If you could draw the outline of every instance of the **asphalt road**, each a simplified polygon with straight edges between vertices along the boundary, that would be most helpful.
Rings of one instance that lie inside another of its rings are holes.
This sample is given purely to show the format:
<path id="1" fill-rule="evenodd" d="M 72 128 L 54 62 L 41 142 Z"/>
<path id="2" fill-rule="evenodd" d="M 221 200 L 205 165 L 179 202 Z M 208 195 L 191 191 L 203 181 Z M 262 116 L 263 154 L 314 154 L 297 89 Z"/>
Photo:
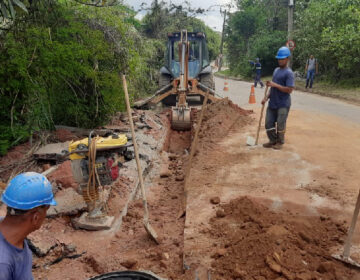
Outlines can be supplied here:
<path id="1" fill-rule="evenodd" d="M 298 91 L 294 91 L 292 94 L 292 109 L 327 114 L 343 118 L 348 121 L 360 124 L 360 106 L 352 104 L 339 100 L 314 94 Z M 224 97 L 228 97 L 235 103 L 244 108 L 255 108 L 259 106 L 264 94 L 264 89 L 261 89 L 259 85 L 255 90 L 256 102 L 258 103 L 252 105 L 248 104 L 249 96 L 252 83 L 232 80 L 227 80 L 229 87 L 229 91 L 223 91 L 225 79 L 215 77 L 216 91 L 217 95 Z"/>

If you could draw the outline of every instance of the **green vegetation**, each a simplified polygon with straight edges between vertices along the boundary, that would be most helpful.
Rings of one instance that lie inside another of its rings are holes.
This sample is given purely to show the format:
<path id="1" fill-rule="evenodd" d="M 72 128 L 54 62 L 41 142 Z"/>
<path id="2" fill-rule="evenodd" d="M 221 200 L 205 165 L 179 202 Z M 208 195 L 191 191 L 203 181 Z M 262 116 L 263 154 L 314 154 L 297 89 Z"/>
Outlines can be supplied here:
<path id="1" fill-rule="evenodd" d="M 15 19 L 9 30 L 1 34 L 0 57 L 0 120 L 0 128 L 2 132 L 0 138 L 0 153 L 4 154 L 8 148 L 26 139 L 34 131 L 42 129 L 52 129 L 57 124 L 92 127 L 102 124 L 117 111 L 124 109 L 121 80 L 118 74 L 123 71 L 128 75 L 130 90 L 134 97 L 152 92 L 156 87 L 156 81 L 150 78 L 154 70 L 149 64 L 154 58 L 153 45 L 144 39 L 136 28 L 134 13 L 122 5 L 104 8 L 89 7 L 72 2 L 50 0 L 45 2 L 38 2 L 29 9 L 29 13 Z"/>
<path id="2" fill-rule="evenodd" d="M 287 19 L 286 8 L 284 1 L 278 0 L 238 0 L 237 4 L 239 11 L 230 14 L 226 31 L 227 58 L 229 62 L 230 71 L 235 75 L 241 75 L 249 78 L 253 73 L 253 67 L 250 65 L 249 60 L 254 61 L 256 57 L 260 57 L 263 68 L 263 73 L 266 75 L 271 74 L 276 65 L 276 61 L 274 58 L 274 54 L 280 46 L 286 42 L 287 31 L 286 33 L 287 26 L 284 21 Z"/>
<path id="3" fill-rule="evenodd" d="M 359 66 L 360 58 L 360 0 L 296 0 L 295 15 L 294 38 L 296 45 L 293 55 L 293 69 L 303 74 L 306 60 L 311 53 L 319 60 L 321 80 L 342 86 L 355 87 L 360 85 L 360 70 Z M 252 76 L 253 70 L 248 61 L 259 57 L 263 66 L 263 75 L 269 75 L 277 65 L 274 56 L 279 47 L 284 46 L 287 39 L 287 1 L 277 0 L 237 0 L 239 11 L 230 15 L 226 32 L 226 42 L 230 71 L 235 75 L 242 75 L 248 77 Z"/>
<path id="4" fill-rule="evenodd" d="M 158 72 L 163 62 L 167 32 L 171 32 L 186 28 L 190 31 L 201 31 L 207 33 L 211 57 L 215 58 L 220 42 L 220 36 L 209 28 L 201 21 L 194 18 L 193 14 L 202 11 L 192 11 L 190 7 L 176 6 L 168 6 L 155 0 L 142 22 L 135 19 L 135 12 L 129 8 L 114 1 L 93 2 L 84 0 L 54 0 L 40 1 L 0 0 L 0 16 L 2 20 L 0 35 L 0 155 L 4 155 L 9 148 L 28 139 L 33 132 L 45 129 L 53 129 L 55 124 L 85 127 L 95 127 L 105 123 L 115 112 L 124 109 L 122 85 L 119 73 L 123 72 L 127 74 L 129 89 L 132 99 L 153 93 L 157 87 Z"/>
<path id="5" fill-rule="evenodd" d="M 296 23 L 295 38 L 297 45 L 294 53 L 295 61 L 294 67 L 302 72 L 307 58 L 312 54 L 319 60 L 320 70 L 325 79 L 337 84 L 359 86 L 360 84 L 360 70 L 359 66 L 360 58 L 360 0 L 318 0 L 308 2 L 306 8 L 296 13 Z"/>
<path id="6" fill-rule="evenodd" d="M 221 38 L 220 34 L 214 31 L 206 25 L 200 20 L 194 17 L 195 14 L 204 12 L 201 10 L 193 10 L 190 6 L 174 5 L 175 4 L 169 5 L 163 1 L 154 0 L 142 21 L 142 29 L 146 37 L 150 38 L 157 47 L 158 58 L 157 65 L 159 70 L 163 63 L 165 48 L 165 44 L 167 40 L 167 34 L 173 32 L 178 32 L 184 29 L 188 30 L 190 32 L 204 32 L 206 35 L 209 51 L 210 60 L 214 60 L 219 52 L 220 42 Z"/>

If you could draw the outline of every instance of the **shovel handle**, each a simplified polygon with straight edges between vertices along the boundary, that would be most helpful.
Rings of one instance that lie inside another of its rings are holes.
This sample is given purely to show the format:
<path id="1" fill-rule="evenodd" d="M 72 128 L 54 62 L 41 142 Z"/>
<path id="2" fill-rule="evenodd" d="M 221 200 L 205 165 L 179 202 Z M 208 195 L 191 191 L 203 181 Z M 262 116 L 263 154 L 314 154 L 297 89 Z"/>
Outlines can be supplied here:
<path id="1" fill-rule="evenodd" d="M 145 190 L 141 167 L 137 143 L 135 135 L 135 131 L 132 117 L 129 98 L 127 85 L 126 78 L 124 74 L 122 74 L 123 86 L 124 91 L 127 110 L 129 120 L 131 131 L 133 142 L 135 156 L 137 167 L 139 179 L 141 190 L 145 215 L 144 216 L 144 223 L 148 223 L 149 216 Z"/>
<path id="2" fill-rule="evenodd" d="M 359 214 L 360 206 L 360 189 L 359 192 L 357 199 L 356 205 L 354 210 L 352 219 L 350 227 L 348 231 L 348 234 L 345 242 L 343 254 L 343 257 L 347 259 L 349 258 L 350 254 L 351 243 L 354 231 L 356 226 L 357 220 Z"/>
<path id="3" fill-rule="evenodd" d="M 261 126 L 262 119 L 263 115 L 264 107 L 265 107 L 265 103 L 263 104 L 262 105 L 262 106 L 259 122 L 258 126 L 256 139 L 255 144 L 256 145 L 258 144 L 259 134 Z M 266 86 L 264 95 L 264 99 L 267 96 L 268 86 Z"/>

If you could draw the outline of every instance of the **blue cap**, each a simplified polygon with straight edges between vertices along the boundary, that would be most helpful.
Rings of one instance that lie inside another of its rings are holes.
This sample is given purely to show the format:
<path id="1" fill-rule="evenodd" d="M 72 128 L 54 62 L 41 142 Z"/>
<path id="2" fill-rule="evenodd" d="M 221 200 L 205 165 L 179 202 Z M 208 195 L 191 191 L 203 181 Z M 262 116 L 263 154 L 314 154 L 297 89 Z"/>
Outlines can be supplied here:
<path id="1" fill-rule="evenodd" d="M 51 183 L 48 180 L 44 175 L 34 172 L 27 172 L 18 175 L 11 180 L 4 192 L 1 198 L 2 202 L 8 206 L 12 208 L 23 210 L 27 210 L 32 209 L 39 206 L 46 205 L 51 205 L 53 206 L 57 205 L 53 195 Z"/>
<path id="2" fill-rule="evenodd" d="M 291 56 L 291 52 L 290 52 L 289 48 L 288 48 L 284 46 L 285 47 L 281 47 L 278 51 L 276 57 L 278 59 L 284 59 L 290 56 Z"/>

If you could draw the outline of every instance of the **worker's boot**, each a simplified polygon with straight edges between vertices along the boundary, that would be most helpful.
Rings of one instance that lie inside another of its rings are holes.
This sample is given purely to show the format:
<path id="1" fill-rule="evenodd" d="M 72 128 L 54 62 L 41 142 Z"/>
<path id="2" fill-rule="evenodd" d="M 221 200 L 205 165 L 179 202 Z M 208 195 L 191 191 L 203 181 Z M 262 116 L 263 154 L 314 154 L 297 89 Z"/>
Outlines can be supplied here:
<path id="1" fill-rule="evenodd" d="M 271 147 L 274 149 L 279 150 L 281 150 L 282 149 L 285 141 L 284 142 L 285 130 L 282 131 L 278 131 L 277 134 L 277 143 Z"/>
<path id="2" fill-rule="evenodd" d="M 268 142 L 263 144 L 263 147 L 266 148 L 272 148 L 275 144 L 276 146 L 276 142 L 272 142 L 270 141 Z"/>
<path id="3" fill-rule="evenodd" d="M 281 143 L 277 143 L 271 147 L 274 149 L 279 150 L 281 150 L 283 148 L 283 144 Z"/>
<path id="4" fill-rule="evenodd" d="M 309 82 L 308 78 L 306 81 L 306 85 L 305 88 L 308 88 Z"/>

